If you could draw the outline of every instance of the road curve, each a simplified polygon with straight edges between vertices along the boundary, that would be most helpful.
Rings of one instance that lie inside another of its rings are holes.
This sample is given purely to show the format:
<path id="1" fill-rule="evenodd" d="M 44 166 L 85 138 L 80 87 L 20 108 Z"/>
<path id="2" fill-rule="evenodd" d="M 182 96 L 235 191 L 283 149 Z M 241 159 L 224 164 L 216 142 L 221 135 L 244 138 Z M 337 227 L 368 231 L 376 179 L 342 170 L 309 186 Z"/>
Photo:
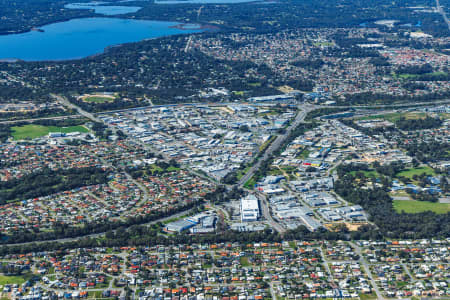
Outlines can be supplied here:
<path id="1" fill-rule="evenodd" d="M 99 233 L 84 235 L 71 238 L 65 238 L 50 240 L 35 241 L 31 242 L 4 244 L 0 244 L 0 246 L 18 246 L 32 244 L 53 243 L 57 242 L 58 243 L 71 242 L 79 240 L 85 238 L 95 238 L 103 236 L 106 232 L 103 232 Z M 138 224 L 136 225 L 145 226 L 150 226 L 157 223 L 162 222 L 164 222 L 174 218 L 178 218 L 189 214 L 193 209 L 191 208 L 169 216 L 149 222 L 148 223 Z M 111 230 L 114 232 L 118 229 L 114 229 L 116 230 Z"/>

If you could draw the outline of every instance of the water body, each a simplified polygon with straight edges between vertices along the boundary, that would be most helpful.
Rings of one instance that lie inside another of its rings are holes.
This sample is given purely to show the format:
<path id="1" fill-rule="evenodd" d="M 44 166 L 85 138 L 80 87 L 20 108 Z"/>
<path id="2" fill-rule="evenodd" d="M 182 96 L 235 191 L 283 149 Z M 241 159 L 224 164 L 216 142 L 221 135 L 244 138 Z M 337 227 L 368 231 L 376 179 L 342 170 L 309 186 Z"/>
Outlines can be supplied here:
<path id="1" fill-rule="evenodd" d="M 0 60 L 5 60 L 18 59 L 28 61 L 61 60 L 76 59 L 82 58 L 103 52 L 106 47 L 110 46 L 139 41 L 147 39 L 178 34 L 185 34 L 203 31 L 197 27 L 188 27 L 183 29 L 174 27 L 181 24 L 174 22 L 167 22 L 123 19 L 115 18 L 81 18 L 59 23 L 55 23 L 41 27 L 38 31 L 31 31 L 26 33 L 5 35 L 0 35 Z"/>
<path id="2" fill-rule="evenodd" d="M 235 4 L 240 3 L 255 2 L 255 0 L 166 0 L 168 1 L 155 0 L 156 5 L 157 4 Z"/>
<path id="3" fill-rule="evenodd" d="M 73 3 L 65 5 L 65 8 L 72 9 L 93 9 L 97 14 L 108 15 L 108 16 L 124 14 L 137 12 L 137 11 L 141 9 L 141 7 L 129 6 L 115 6 L 103 5 L 109 3 L 107 2 L 92 2 L 90 3 Z"/>

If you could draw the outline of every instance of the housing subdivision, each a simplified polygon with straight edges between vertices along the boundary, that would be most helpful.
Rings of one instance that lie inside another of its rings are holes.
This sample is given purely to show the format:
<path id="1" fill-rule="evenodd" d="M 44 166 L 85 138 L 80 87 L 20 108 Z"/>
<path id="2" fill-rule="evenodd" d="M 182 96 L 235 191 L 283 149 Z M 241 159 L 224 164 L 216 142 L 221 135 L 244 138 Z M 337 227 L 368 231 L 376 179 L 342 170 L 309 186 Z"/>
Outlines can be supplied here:
<path id="1" fill-rule="evenodd" d="M 427 240 L 358 241 L 352 242 L 303 241 L 295 240 L 279 242 L 236 243 L 201 243 L 169 245 L 160 244 L 141 247 L 115 247 L 77 248 L 72 250 L 46 251 L 4 255 L 0 259 L 4 268 L 19 270 L 24 273 L 34 272 L 35 276 L 20 280 L 16 277 L 3 284 L 0 292 L 2 296 L 17 299 L 51 299 L 124 298 L 131 297 L 138 299 L 217 299 L 224 300 L 284 298 L 289 299 L 343 298 L 347 299 L 380 298 L 427 297 L 445 298 L 450 295 L 447 279 L 449 272 L 449 240 Z"/>

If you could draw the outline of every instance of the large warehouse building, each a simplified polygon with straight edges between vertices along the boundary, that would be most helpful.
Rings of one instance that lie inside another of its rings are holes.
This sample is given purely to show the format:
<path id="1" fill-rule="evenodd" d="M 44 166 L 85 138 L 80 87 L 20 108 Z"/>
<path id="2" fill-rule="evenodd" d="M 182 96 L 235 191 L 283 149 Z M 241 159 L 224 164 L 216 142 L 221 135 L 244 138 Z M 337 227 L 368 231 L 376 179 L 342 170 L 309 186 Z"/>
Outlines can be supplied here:
<path id="1" fill-rule="evenodd" d="M 258 199 L 253 195 L 249 195 L 241 199 L 240 204 L 241 217 L 241 221 L 244 222 L 248 222 L 257 221 L 260 215 Z"/>

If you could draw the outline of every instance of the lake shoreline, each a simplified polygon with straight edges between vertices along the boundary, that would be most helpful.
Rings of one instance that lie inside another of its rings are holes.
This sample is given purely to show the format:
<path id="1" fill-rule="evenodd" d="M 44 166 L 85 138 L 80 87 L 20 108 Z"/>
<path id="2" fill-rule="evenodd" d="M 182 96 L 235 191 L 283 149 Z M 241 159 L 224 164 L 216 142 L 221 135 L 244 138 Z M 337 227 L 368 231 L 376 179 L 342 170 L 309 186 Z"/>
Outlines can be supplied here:
<path id="1" fill-rule="evenodd" d="M 34 28 L 25 34 L 12 34 L 0 36 L 0 62 L 7 63 L 22 61 L 28 62 L 37 61 L 55 62 L 62 61 L 80 60 L 86 58 L 92 58 L 107 53 L 110 49 L 131 43 L 135 43 L 147 40 L 172 36 L 199 33 L 209 30 L 218 29 L 210 26 L 197 24 L 189 24 L 174 22 L 111 17 L 94 17 L 73 19 L 68 21 L 55 23 L 39 28 Z M 78 47 L 82 44 L 89 47 Z"/>
<path id="2" fill-rule="evenodd" d="M 181 24 L 171 26 L 168 28 L 175 28 L 181 30 L 193 30 L 212 31 L 216 31 L 220 29 L 219 27 L 213 25 L 207 24 L 203 24 L 185 23 L 179 23 Z M 189 28 L 190 25 L 198 25 L 198 27 L 194 28 Z"/>

